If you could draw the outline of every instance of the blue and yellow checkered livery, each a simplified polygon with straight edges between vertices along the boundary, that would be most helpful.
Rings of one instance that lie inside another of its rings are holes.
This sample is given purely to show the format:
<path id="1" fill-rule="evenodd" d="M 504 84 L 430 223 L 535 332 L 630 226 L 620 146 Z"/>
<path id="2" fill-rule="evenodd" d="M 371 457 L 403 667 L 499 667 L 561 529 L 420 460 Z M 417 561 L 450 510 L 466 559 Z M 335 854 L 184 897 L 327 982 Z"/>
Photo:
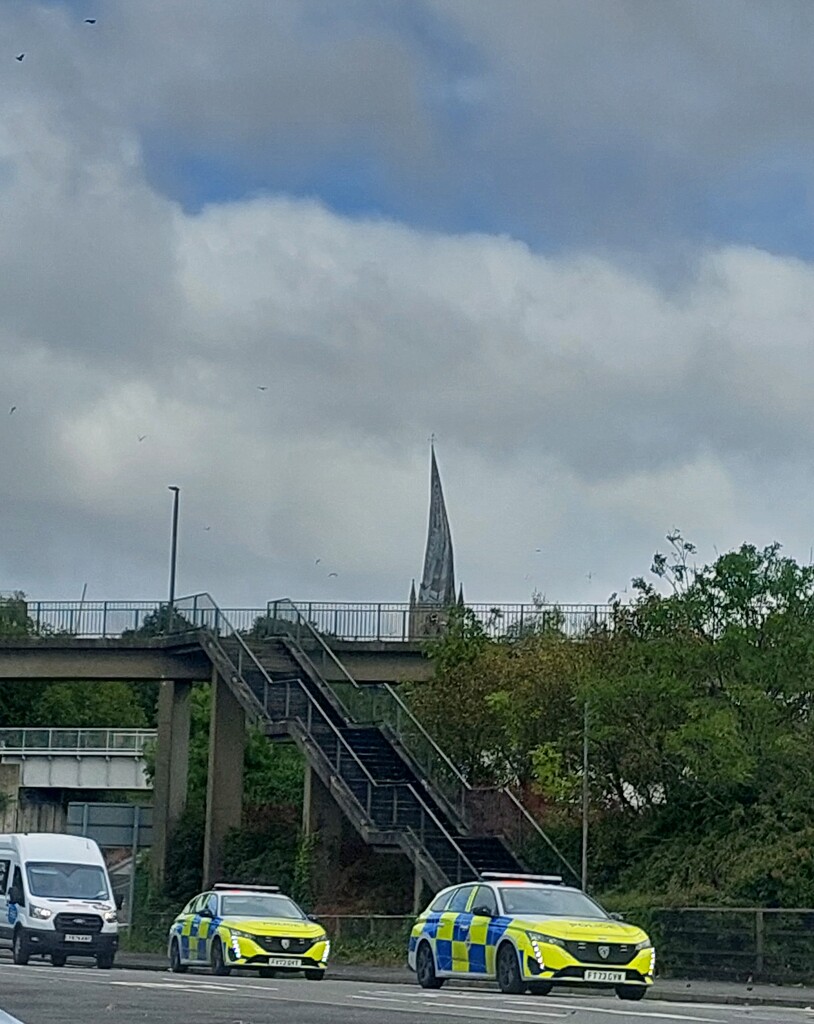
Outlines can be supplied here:
<path id="1" fill-rule="evenodd" d="M 518 993 L 529 990 L 545 993 L 558 984 L 613 987 L 621 998 L 638 1000 L 652 983 L 655 967 L 655 951 L 647 935 L 637 927 L 612 918 L 578 889 L 530 881 L 528 876 L 515 876 L 499 882 L 468 883 L 442 890 L 415 922 L 408 943 L 408 964 L 424 988 L 439 988 L 445 979 L 496 979 L 503 991 Z"/>

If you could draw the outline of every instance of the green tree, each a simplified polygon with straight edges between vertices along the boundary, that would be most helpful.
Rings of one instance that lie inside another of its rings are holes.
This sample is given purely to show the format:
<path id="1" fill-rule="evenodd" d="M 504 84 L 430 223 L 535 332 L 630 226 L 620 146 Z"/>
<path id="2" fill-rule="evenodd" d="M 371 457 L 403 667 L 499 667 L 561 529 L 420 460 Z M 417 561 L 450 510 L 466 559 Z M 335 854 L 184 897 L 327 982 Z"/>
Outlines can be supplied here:
<path id="1" fill-rule="evenodd" d="M 125 682 L 87 682 L 59 682 L 47 684 L 40 696 L 32 713 L 31 725 L 52 727 L 61 726 L 74 728 L 146 728 L 148 724 L 147 716 L 132 686 Z"/>

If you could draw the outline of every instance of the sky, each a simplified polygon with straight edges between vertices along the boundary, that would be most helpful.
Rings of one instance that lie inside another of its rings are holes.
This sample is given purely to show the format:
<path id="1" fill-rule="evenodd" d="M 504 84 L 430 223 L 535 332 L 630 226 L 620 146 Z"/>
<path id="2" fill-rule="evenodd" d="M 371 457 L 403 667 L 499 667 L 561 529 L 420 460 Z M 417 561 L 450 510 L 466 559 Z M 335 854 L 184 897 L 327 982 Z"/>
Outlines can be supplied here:
<path id="1" fill-rule="evenodd" d="M 345 0 L 0 0 L 0 591 L 22 590 L 37 599 L 113 599 L 160 599 L 167 591 L 172 485 L 181 486 L 178 592 L 208 591 L 223 607 L 258 606 L 281 596 L 318 601 L 404 601 L 422 566 L 428 514 L 430 436 L 434 434 L 461 581 L 471 602 L 602 602 L 644 573 L 675 527 L 698 546 L 701 561 L 741 543 L 778 543 L 801 562 L 812 560 L 814 320 L 814 5 L 804 0 Z"/>

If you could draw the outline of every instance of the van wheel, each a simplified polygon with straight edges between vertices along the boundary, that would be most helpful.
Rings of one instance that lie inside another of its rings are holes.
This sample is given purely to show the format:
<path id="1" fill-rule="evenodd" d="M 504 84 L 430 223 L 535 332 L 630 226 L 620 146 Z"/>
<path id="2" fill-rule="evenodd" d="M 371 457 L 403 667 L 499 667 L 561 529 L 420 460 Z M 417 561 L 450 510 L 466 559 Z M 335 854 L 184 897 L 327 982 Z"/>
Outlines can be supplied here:
<path id="1" fill-rule="evenodd" d="M 12 950 L 13 962 L 18 965 L 27 965 L 31 954 L 28 940 L 21 926 L 14 933 Z"/>
<path id="2" fill-rule="evenodd" d="M 96 958 L 97 968 L 105 970 L 108 970 L 112 968 L 114 963 L 114 953 L 110 952 L 106 952 L 97 954 Z"/>
<path id="3" fill-rule="evenodd" d="M 186 973 L 188 967 L 181 962 L 180 951 L 178 941 L 174 939 L 172 942 L 170 952 L 170 970 L 174 973 Z"/>
<path id="4" fill-rule="evenodd" d="M 66 965 L 67 959 L 66 955 L 63 953 L 52 953 L 50 958 L 51 960 L 51 964 L 55 967 L 63 967 Z"/>
<path id="5" fill-rule="evenodd" d="M 511 943 L 505 942 L 499 949 L 497 959 L 497 979 L 501 991 L 506 994 L 521 994 L 525 992 L 526 986 L 521 976 L 517 953 Z"/>
<path id="6" fill-rule="evenodd" d="M 416 973 L 418 982 L 421 987 L 425 989 L 441 989 L 445 979 L 437 978 L 433 954 L 428 942 L 422 942 L 418 950 L 417 956 Z"/>

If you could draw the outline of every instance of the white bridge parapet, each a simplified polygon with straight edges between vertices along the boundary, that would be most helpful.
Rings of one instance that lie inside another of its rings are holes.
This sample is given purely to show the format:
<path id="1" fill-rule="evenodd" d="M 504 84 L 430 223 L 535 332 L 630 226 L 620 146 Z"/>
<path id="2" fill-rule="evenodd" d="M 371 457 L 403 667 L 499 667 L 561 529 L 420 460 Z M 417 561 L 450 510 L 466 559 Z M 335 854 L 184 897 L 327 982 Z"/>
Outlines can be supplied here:
<path id="1" fill-rule="evenodd" d="M 20 765 L 20 786 L 26 788 L 149 790 L 151 786 L 145 774 L 144 748 L 155 742 L 156 730 L 116 729 L 96 729 L 29 728 L 25 729 L 0 729 L 0 762 Z"/>

